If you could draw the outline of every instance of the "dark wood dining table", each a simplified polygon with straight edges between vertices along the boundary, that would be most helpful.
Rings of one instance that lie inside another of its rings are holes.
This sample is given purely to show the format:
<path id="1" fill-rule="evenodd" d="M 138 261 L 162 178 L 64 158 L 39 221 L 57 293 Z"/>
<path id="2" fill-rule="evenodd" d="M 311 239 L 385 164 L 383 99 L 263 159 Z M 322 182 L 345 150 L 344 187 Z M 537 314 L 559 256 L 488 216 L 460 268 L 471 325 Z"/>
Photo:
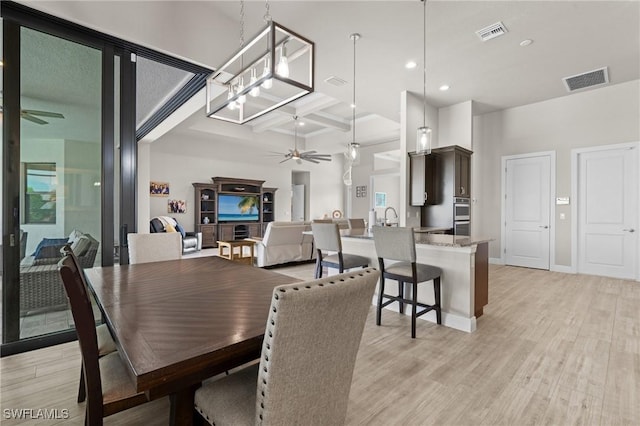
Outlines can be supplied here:
<path id="1" fill-rule="evenodd" d="M 278 285 L 296 282 L 301 280 L 271 271 L 237 263 L 217 257 L 195 258 L 121 266 L 85 269 L 88 283 L 115 339 L 120 354 L 138 391 L 145 392 L 150 400 L 169 395 L 171 402 L 170 424 L 192 424 L 194 393 L 204 379 L 259 358 L 273 290 Z"/>

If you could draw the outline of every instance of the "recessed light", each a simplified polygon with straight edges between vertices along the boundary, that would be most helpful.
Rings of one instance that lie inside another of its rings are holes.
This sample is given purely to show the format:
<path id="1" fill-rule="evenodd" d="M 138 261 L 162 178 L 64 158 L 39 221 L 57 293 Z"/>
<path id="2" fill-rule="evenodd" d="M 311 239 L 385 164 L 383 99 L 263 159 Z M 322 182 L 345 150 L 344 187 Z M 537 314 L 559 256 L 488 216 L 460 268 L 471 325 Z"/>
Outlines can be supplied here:
<path id="1" fill-rule="evenodd" d="M 353 103 L 351 103 L 350 106 L 352 108 L 356 108 L 356 105 Z"/>
<path id="2" fill-rule="evenodd" d="M 301 121 L 297 124 L 299 124 L 299 126 L 304 126 L 305 124 L 306 123 Z"/>
<path id="3" fill-rule="evenodd" d="M 417 63 L 414 61 L 409 61 L 405 64 L 405 68 L 409 69 L 413 69 L 417 67 Z"/>
<path id="4" fill-rule="evenodd" d="M 446 91 L 450 89 L 450 86 L 445 84 L 445 85 L 440 86 L 439 89 L 441 91 Z"/>
<path id="5" fill-rule="evenodd" d="M 525 47 L 531 45 L 533 41 L 530 39 L 526 39 L 520 42 L 520 46 Z"/>

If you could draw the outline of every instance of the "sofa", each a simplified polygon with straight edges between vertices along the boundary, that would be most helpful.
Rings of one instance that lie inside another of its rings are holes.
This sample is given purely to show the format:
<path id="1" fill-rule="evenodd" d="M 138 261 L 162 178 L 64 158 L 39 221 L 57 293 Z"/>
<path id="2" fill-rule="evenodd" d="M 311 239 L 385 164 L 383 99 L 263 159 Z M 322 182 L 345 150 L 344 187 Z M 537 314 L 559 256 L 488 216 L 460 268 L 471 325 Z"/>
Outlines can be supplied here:
<path id="1" fill-rule="evenodd" d="M 201 250 L 202 246 L 202 236 L 200 233 L 190 232 L 186 232 L 176 219 L 168 216 L 159 216 L 151 219 L 150 224 L 150 233 L 176 232 L 180 232 L 182 237 L 182 253 L 185 254 L 192 253 Z"/>
<path id="2" fill-rule="evenodd" d="M 257 266 L 261 267 L 270 266 L 292 262 L 311 261 L 315 259 L 315 254 L 313 248 L 313 236 L 310 234 L 302 234 L 306 231 L 311 232 L 310 222 L 277 222 L 269 222 L 262 239 L 253 239 L 256 243 L 256 252 Z"/>
<path id="3" fill-rule="evenodd" d="M 43 239 L 33 253 L 23 259 L 20 265 L 20 310 L 22 315 L 35 311 L 66 309 L 67 305 L 67 299 L 62 282 L 59 275 L 57 265 L 62 256 L 60 250 L 65 244 L 70 243 L 72 249 L 77 256 L 82 268 L 89 268 L 93 267 L 100 243 L 89 234 L 74 230 L 68 238 Z"/>

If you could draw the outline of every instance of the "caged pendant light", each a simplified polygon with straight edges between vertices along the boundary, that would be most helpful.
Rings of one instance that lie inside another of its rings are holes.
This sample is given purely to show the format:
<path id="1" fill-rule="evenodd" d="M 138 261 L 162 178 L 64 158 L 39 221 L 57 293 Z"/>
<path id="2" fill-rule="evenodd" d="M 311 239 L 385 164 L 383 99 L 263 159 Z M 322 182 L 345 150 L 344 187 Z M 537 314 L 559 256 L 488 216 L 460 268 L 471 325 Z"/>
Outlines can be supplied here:
<path id="1" fill-rule="evenodd" d="M 206 93 L 206 113 L 208 117 L 238 124 L 243 124 L 304 96 L 314 91 L 314 43 L 300 35 L 278 24 L 271 19 L 268 0 L 264 3 L 266 10 L 264 17 L 266 25 L 258 34 L 245 43 L 244 36 L 244 0 L 241 0 L 240 23 L 240 49 L 231 58 L 218 68 L 207 78 Z"/>
<path id="2" fill-rule="evenodd" d="M 416 152 L 423 154 L 431 154 L 432 129 L 426 125 L 427 106 L 426 99 L 426 76 L 427 74 L 426 67 L 426 10 L 427 0 L 421 0 L 423 3 L 423 74 L 423 125 L 417 129 L 416 148 Z"/>

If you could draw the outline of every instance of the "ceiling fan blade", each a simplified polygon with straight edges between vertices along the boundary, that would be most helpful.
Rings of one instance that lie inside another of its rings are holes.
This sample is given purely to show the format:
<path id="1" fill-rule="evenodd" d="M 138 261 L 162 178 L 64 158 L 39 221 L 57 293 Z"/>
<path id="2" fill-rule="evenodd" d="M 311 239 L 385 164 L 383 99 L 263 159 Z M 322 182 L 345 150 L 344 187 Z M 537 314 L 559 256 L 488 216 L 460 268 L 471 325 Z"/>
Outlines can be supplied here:
<path id="1" fill-rule="evenodd" d="M 318 160 L 327 161 L 331 161 L 331 156 L 329 155 L 321 154 L 317 154 L 315 155 L 310 155 L 305 157 L 310 158 L 312 158 Z"/>
<path id="2" fill-rule="evenodd" d="M 319 161 L 317 161 L 311 157 L 304 157 L 303 159 L 310 162 L 317 164 L 319 164 Z"/>
<path id="3" fill-rule="evenodd" d="M 22 111 L 28 114 L 46 117 L 59 118 L 65 118 L 62 114 L 58 113 L 45 111 L 33 110 L 26 109 Z"/>
<path id="4" fill-rule="evenodd" d="M 291 159 L 291 157 L 288 157 L 283 160 L 279 162 L 280 164 L 285 162 Z"/>
<path id="5" fill-rule="evenodd" d="M 313 150 L 312 151 L 308 151 L 301 153 L 301 155 L 314 154 L 318 151 Z"/>
<path id="6" fill-rule="evenodd" d="M 48 122 L 38 118 L 26 113 L 21 113 L 21 117 L 27 120 L 35 123 L 41 125 L 48 124 Z"/>

